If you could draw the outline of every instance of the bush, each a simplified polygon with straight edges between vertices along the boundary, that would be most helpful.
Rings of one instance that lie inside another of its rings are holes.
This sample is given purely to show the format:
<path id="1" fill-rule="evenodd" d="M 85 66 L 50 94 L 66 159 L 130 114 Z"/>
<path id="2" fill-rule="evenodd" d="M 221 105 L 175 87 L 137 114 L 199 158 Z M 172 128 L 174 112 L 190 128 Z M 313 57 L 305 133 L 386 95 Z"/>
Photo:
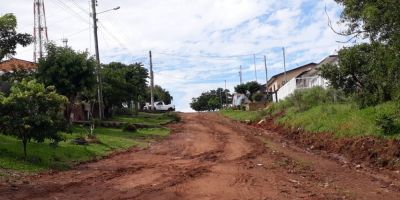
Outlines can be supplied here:
<path id="1" fill-rule="evenodd" d="M 296 110 L 301 112 L 309 109 L 312 107 L 323 104 L 330 103 L 334 102 L 336 98 L 335 97 L 336 93 L 332 90 L 328 90 L 321 87 L 312 87 L 314 88 L 301 90 L 296 90 L 293 94 L 286 98 L 288 104 L 291 106 L 295 107 Z"/>
<path id="2" fill-rule="evenodd" d="M 132 124 L 125 124 L 124 128 L 123 126 L 123 131 L 130 132 L 136 132 L 137 130 L 137 129 L 136 125 Z"/>
<path id="3" fill-rule="evenodd" d="M 257 93 L 252 96 L 253 101 L 258 102 L 262 101 L 264 97 L 265 96 L 261 93 Z"/>
<path id="4" fill-rule="evenodd" d="M 379 116 L 378 116 L 376 120 L 376 125 L 382 130 L 385 135 L 393 135 L 398 133 L 399 131 L 400 133 L 400 128 L 396 123 L 396 117 L 393 115 L 383 114 Z"/>

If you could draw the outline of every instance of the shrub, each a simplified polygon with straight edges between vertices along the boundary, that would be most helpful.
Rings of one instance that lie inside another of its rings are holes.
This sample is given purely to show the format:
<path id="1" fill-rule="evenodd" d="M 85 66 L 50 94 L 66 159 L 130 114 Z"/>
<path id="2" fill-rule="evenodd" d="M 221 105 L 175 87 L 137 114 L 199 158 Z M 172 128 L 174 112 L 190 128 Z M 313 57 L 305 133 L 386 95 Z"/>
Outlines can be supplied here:
<path id="1" fill-rule="evenodd" d="M 400 127 L 396 124 L 396 117 L 393 115 L 386 114 L 382 114 L 376 118 L 376 125 L 382 130 L 385 135 L 393 135 L 399 132 L 400 131 Z"/>
<path id="2" fill-rule="evenodd" d="M 287 102 L 290 106 L 294 106 L 297 111 L 305 111 L 311 108 L 312 107 L 323 104 L 334 102 L 335 97 L 333 96 L 335 95 L 333 90 L 327 90 L 321 87 L 313 87 L 313 88 L 301 90 L 297 90 L 285 100 L 289 101 Z"/>
<path id="3" fill-rule="evenodd" d="M 265 96 L 261 93 L 257 93 L 252 96 L 253 101 L 258 102 L 262 101 L 264 97 Z"/>
<path id="4" fill-rule="evenodd" d="M 137 129 L 136 125 L 132 124 L 128 124 L 130 123 L 126 124 L 125 124 L 123 128 L 123 131 L 130 132 L 136 132 L 137 130 Z"/>

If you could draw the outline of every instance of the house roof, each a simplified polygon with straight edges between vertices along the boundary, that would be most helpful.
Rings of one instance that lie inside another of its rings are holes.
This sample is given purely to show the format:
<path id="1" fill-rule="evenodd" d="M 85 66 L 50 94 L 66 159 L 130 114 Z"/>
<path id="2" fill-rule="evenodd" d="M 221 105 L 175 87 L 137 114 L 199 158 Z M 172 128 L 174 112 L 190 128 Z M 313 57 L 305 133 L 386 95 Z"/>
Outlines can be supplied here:
<path id="1" fill-rule="evenodd" d="M 37 64 L 33 62 L 28 61 L 14 58 L 11 58 L 11 59 L 4 61 L 0 62 L 0 72 L 6 73 L 7 72 L 11 72 L 17 70 L 26 70 L 33 71 L 37 69 Z"/>
<path id="2" fill-rule="evenodd" d="M 338 61 L 338 56 L 336 55 L 331 55 L 325 58 L 320 62 L 318 64 L 315 68 L 301 74 L 297 77 L 308 77 L 315 76 L 318 72 L 318 68 L 319 68 L 326 64 L 332 64 Z"/>
<path id="3" fill-rule="evenodd" d="M 311 62 L 313 63 L 309 63 L 305 65 L 299 67 L 286 71 L 286 73 L 289 73 L 293 71 L 301 69 L 308 68 L 311 66 L 314 66 L 318 64 Z M 285 75 L 285 72 L 283 72 L 278 74 L 277 74 L 271 77 L 268 81 L 267 86 L 268 86 L 273 83 L 274 80 L 281 76 Z"/>

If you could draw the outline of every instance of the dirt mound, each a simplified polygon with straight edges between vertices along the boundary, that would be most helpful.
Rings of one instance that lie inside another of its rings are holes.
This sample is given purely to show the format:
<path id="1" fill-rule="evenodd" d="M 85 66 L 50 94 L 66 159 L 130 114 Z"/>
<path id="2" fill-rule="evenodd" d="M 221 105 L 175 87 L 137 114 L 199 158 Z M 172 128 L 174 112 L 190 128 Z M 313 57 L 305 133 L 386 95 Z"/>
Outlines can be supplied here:
<path id="1" fill-rule="evenodd" d="M 283 136 L 284 138 L 294 142 L 300 146 L 312 150 L 323 150 L 328 152 L 345 156 L 350 162 L 360 164 L 368 165 L 368 166 L 391 169 L 400 169 L 400 140 L 378 138 L 369 136 L 357 137 L 336 138 L 335 136 L 330 133 L 311 133 L 298 129 L 292 129 L 277 125 L 273 122 L 275 118 L 267 118 L 264 122 L 257 124 L 253 124 L 253 126 L 264 129 L 276 132 Z"/>

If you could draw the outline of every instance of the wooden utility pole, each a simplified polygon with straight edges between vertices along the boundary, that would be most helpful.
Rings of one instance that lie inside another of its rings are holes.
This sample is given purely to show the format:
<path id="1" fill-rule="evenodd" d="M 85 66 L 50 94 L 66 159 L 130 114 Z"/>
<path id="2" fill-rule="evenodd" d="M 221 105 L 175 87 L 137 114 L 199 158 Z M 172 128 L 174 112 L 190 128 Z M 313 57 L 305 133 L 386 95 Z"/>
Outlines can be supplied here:
<path id="1" fill-rule="evenodd" d="M 268 75 L 267 64 L 266 57 L 264 54 L 264 62 L 266 77 L 266 84 L 268 84 Z"/>
<path id="2" fill-rule="evenodd" d="M 154 88 L 154 77 L 153 68 L 152 57 L 152 53 L 153 52 L 149 51 L 150 67 L 150 85 L 151 101 L 151 110 L 155 110 L 154 107 L 154 94 L 153 92 Z"/>
<path id="3" fill-rule="evenodd" d="M 283 54 L 284 66 L 284 72 L 285 80 L 285 84 L 288 82 L 286 70 L 286 58 L 285 51 L 285 47 L 283 47 L 282 50 L 283 50 Z"/>
<path id="4" fill-rule="evenodd" d="M 96 4 L 96 0 L 91 0 L 93 24 L 94 39 L 95 47 L 96 61 L 97 65 L 96 70 L 97 88 L 98 98 L 99 112 L 98 112 L 100 121 L 103 117 L 103 109 L 102 103 L 103 105 L 102 96 L 102 82 L 100 74 L 100 58 L 99 54 L 98 37 L 98 30 L 97 21 Z"/>
<path id="5" fill-rule="evenodd" d="M 256 62 L 256 58 L 255 54 L 253 54 L 254 62 L 255 78 L 256 83 L 257 81 L 257 71 Z"/>
<path id="6" fill-rule="evenodd" d="M 227 97 L 227 93 L 226 89 L 227 91 L 226 86 L 226 79 L 225 82 L 225 91 L 224 89 L 225 97 L 225 105 L 227 105 L 228 99 L 227 100 L 228 95 Z"/>

